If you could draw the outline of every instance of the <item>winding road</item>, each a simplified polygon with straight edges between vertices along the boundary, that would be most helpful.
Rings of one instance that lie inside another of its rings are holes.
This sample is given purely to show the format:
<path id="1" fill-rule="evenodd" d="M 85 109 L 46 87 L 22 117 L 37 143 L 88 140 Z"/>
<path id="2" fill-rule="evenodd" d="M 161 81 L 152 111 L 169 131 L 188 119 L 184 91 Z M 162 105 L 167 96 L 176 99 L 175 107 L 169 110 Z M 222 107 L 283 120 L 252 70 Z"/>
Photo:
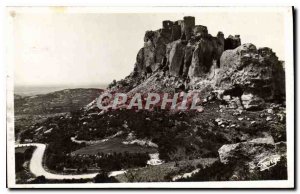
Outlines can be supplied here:
<path id="1" fill-rule="evenodd" d="M 30 161 L 30 165 L 29 168 L 32 173 L 36 176 L 45 176 L 46 179 L 61 179 L 59 180 L 66 179 L 88 179 L 93 178 L 99 173 L 85 174 L 70 175 L 54 174 L 49 172 L 45 170 L 42 163 L 43 163 L 43 157 L 46 147 L 46 145 L 45 144 L 37 143 L 30 143 L 28 144 L 19 144 L 15 145 L 15 147 L 19 147 L 32 146 L 36 147 L 35 151 L 33 152 L 32 157 Z"/>

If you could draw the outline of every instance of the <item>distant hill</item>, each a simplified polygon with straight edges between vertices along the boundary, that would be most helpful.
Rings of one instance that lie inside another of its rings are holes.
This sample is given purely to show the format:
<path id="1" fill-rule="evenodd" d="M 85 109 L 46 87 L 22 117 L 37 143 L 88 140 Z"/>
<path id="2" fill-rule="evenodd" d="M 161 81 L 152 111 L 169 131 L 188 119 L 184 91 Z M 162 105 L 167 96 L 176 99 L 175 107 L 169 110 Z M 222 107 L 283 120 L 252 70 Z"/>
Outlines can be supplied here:
<path id="1" fill-rule="evenodd" d="M 19 95 L 14 95 L 15 99 L 14 98 L 15 115 L 29 114 L 33 115 L 57 113 L 68 112 L 80 109 L 92 101 L 102 93 L 103 89 L 88 88 L 86 89 L 81 88 L 77 89 L 67 89 L 49 93 L 45 94 L 30 96 L 23 97 Z"/>
<path id="2" fill-rule="evenodd" d="M 67 89 L 73 89 L 82 88 L 87 89 L 92 88 L 103 89 L 107 88 L 107 85 L 109 84 L 90 84 L 86 85 L 46 85 L 42 86 L 26 85 L 15 85 L 14 88 L 14 94 L 22 96 L 30 96 L 37 95 L 46 94 Z"/>

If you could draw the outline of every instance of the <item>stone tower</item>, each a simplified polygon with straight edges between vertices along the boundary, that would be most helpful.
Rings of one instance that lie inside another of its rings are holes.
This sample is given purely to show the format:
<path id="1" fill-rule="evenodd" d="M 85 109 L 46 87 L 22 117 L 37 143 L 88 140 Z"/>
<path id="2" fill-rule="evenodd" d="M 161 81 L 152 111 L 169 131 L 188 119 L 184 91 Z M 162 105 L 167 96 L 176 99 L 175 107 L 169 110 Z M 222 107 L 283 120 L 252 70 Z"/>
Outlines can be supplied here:
<path id="1" fill-rule="evenodd" d="M 186 16 L 182 19 L 184 19 L 183 21 L 183 25 L 181 27 L 182 31 L 181 29 L 182 33 L 184 33 L 187 41 L 188 40 L 191 38 L 191 37 L 193 33 L 193 29 L 195 25 L 195 17 L 190 16 Z"/>

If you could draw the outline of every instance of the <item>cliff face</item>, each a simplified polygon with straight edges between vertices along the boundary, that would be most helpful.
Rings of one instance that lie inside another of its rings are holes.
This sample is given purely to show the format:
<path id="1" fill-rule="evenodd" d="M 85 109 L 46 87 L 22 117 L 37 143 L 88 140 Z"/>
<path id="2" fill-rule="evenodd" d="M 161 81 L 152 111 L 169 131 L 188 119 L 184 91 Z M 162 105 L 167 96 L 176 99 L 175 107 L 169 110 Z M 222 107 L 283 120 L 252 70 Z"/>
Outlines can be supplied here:
<path id="1" fill-rule="evenodd" d="M 221 57 L 221 66 L 216 76 L 215 86 L 223 91 L 223 94 L 227 96 L 231 99 L 234 97 L 240 98 L 242 105 L 245 109 L 253 109 L 262 108 L 265 101 L 270 101 L 274 100 L 281 101 L 285 98 L 285 74 L 281 63 L 276 56 L 274 52 L 269 48 L 261 48 L 257 49 L 253 44 L 245 44 L 233 50 L 228 50 L 223 53 Z"/>
<path id="2" fill-rule="evenodd" d="M 192 126 L 193 121 L 201 122 L 194 125 L 198 130 L 186 127 L 190 137 L 180 134 L 184 129 L 179 130 L 174 136 L 184 138 L 183 142 L 188 142 L 188 146 L 177 147 L 168 155 L 175 158 L 179 155 L 186 157 L 193 157 L 188 152 L 191 146 L 199 145 L 200 149 L 195 151 L 201 158 L 205 158 L 207 150 L 214 156 L 218 156 L 219 161 L 189 179 L 190 181 L 209 180 L 245 180 L 286 179 L 286 150 L 285 95 L 285 81 L 284 62 L 280 61 L 272 49 L 266 47 L 258 48 L 251 43 L 241 44 L 240 35 L 230 36 L 225 39 L 223 33 L 219 32 L 216 37 L 211 36 L 205 26 L 195 25 L 194 17 L 184 17 L 184 20 L 173 22 L 164 20 L 162 29 L 155 31 L 147 31 L 144 38 L 145 43 L 138 53 L 134 71 L 127 77 L 114 85 L 110 90 L 126 92 L 130 97 L 136 93 L 163 92 L 171 93 L 183 91 L 188 92 L 195 91 L 200 92 L 202 101 L 203 110 L 193 115 L 189 112 L 180 114 L 187 114 L 191 120 L 184 120 Z M 164 117 L 168 118 L 174 113 L 166 113 Z M 201 134 L 194 134 L 190 131 L 196 131 Z M 206 135 L 215 133 L 215 137 Z M 154 117 L 158 117 L 157 113 L 153 112 Z M 158 146 L 165 147 L 164 143 Z M 201 144 L 197 140 L 201 138 Z M 209 128 L 215 126 L 214 130 Z M 211 178 L 202 179 L 207 176 Z"/>
<path id="3" fill-rule="evenodd" d="M 144 47 L 140 49 L 137 55 L 134 71 L 128 77 L 112 86 L 112 90 L 132 93 L 139 92 L 143 93 L 152 92 L 172 92 L 183 91 L 187 92 L 193 90 L 201 91 L 204 98 L 214 93 L 221 99 L 233 106 L 251 110 L 256 109 L 262 109 L 266 101 L 273 101 L 282 102 L 285 98 L 285 75 L 283 67 L 283 62 L 279 61 L 275 53 L 269 48 L 257 48 L 252 44 L 245 44 L 241 45 L 241 40 L 239 35 L 234 36 L 230 35 L 225 40 L 223 32 L 218 32 L 215 37 L 209 34 L 206 26 L 200 25 L 195 25 L 195 18 L 189 16 L 174 22 L 166 20 L 162 22 L 162 29 L 154 31 L 146 31 L 144 39 Z"/>
<path id="4" fill-rule="evenodd" d="M 175 22 L 169 21 L 163 21 L 162 29 L 154 31 L 146 31 L 144 39 L 144 46 L 138 53 L 134 71 L 147 75 L 152 73 L 161 67 L 165 68 L 171 76 L 187 78 L 200 77 L 204 74 L 207 73 L 215 61 L 219 67 L 220 63 L 220 58 L 224 50 L 237 48 L 241 43 L 239 35 L 231 36 L 225 39 L 223 33 L 219 32 L 215 38 L 209 34 L 206 26 L 199 25 L 195 25 L 195 18 L 189 16 Z"/>

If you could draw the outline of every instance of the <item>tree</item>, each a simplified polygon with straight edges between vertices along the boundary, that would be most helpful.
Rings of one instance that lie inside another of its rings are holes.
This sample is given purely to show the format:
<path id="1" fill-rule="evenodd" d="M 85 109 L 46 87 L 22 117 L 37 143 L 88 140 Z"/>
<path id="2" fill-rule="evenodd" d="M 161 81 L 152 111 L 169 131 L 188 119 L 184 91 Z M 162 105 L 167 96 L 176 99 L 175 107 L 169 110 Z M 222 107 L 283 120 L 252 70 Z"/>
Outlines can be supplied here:
<path id="1" fill-rule="evenodd" d="M 94 177 L 94 183 L 108 183 L 119 182 L 113 177 L 108 177 L 108 173 L 102 170 Z"/>
<path id="2" fill-rule="evenodd" d="M 36 177 L 36 179 L 32 181 L 32 183 L 37 184 L 41 184 L 46 183 L 46 179 L 45 176 L 41 175 L 43 176 L 40 176 Z"/>

